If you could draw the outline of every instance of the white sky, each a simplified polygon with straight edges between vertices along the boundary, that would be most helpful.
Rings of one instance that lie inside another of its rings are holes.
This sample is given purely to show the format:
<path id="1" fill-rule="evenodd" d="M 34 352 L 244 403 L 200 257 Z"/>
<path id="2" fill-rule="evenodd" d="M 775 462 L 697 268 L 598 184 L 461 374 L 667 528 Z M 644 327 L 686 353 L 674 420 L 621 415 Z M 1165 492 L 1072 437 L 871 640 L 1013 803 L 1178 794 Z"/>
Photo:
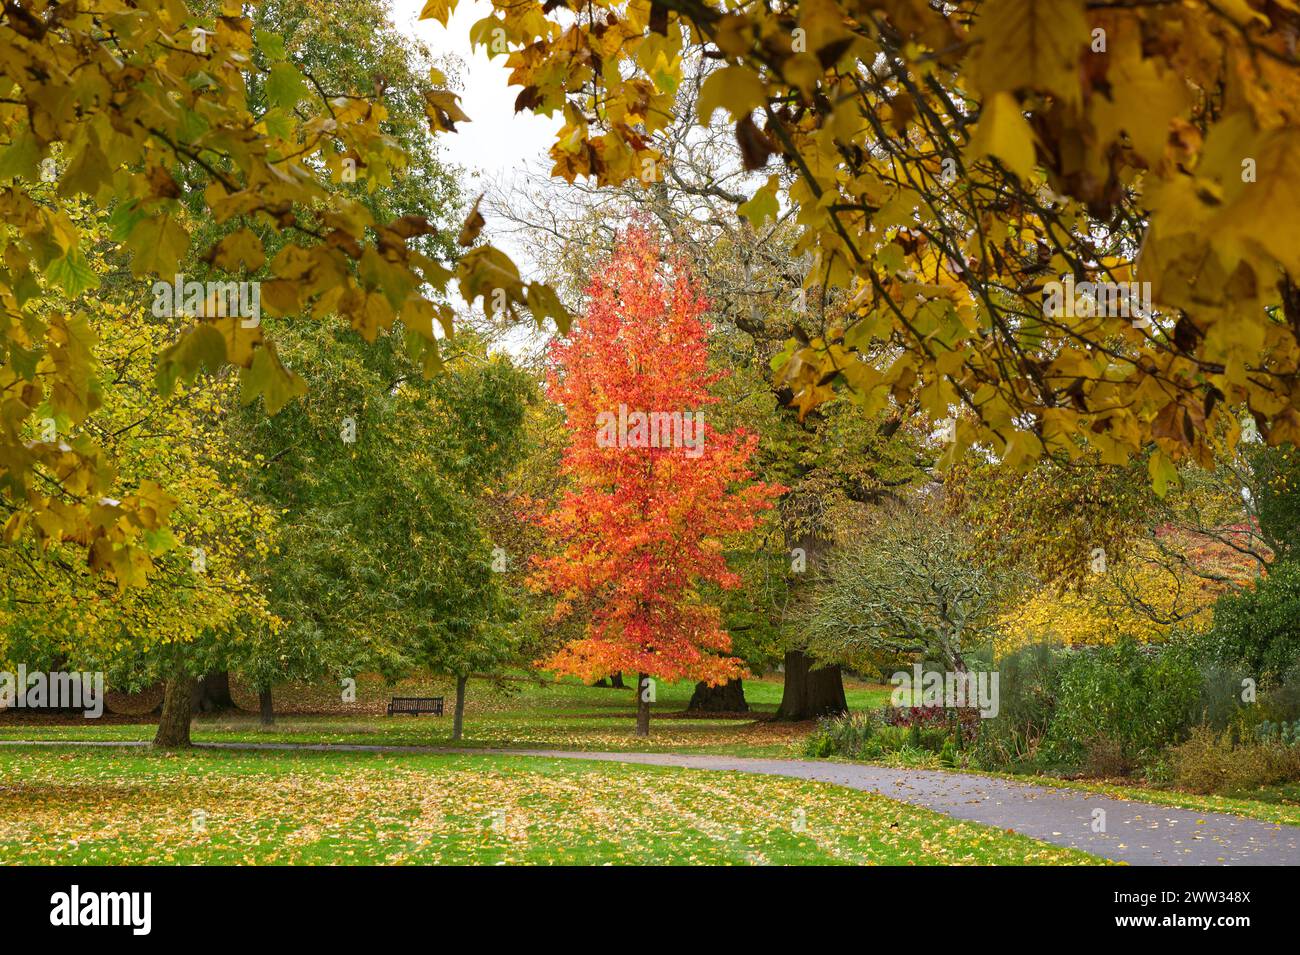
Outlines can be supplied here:
<path id="1" fill-rule="evenodd" d="M 514 102 L 521 88 L 508 86 L 504 54 L 490 60 L 482 47 L 472 53 L 468 38 L 471 25 L 491 12 L 491 5 L 485 0 L 461 0 L 446 29 L 434 20 L 419 21 L 418 16 L 426 0 L 390 0 L 393 21 L 399 29 L 423 40 L 434 56 L 453 54 L 463 61 L 466 68 L 460 79 L 460 106 L 473 122 L 458 125 L 456 132 L 437 137 L 445 158 L 465 170 L 463 182 L 470 199 L 485 188 L 487 179 L 507 183 L 530 161 L 546 155 L 561 124 L 560 117 L 540 117 L 527 112 L 515 113 Z M 529 264 L 526 250 L 513 247 L 506 236 L 495 234 L 489 217 L 485 235 L 513 258 L 524 272 Z"/>

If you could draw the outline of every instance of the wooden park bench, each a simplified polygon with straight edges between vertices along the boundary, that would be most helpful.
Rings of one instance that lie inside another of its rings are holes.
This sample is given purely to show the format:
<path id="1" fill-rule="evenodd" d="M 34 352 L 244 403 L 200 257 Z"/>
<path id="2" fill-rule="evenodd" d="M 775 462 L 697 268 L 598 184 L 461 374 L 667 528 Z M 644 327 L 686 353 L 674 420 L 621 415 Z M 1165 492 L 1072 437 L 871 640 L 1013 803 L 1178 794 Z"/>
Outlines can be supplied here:
<path id="1" fill-rule="evenodd" d="M 387 708 L 387 712 L 389 716 L 401 713 L 416 715 L 430 713 L 436 716 L 442 716 L 444 709 L 444 697 L 393 697 Z"/>

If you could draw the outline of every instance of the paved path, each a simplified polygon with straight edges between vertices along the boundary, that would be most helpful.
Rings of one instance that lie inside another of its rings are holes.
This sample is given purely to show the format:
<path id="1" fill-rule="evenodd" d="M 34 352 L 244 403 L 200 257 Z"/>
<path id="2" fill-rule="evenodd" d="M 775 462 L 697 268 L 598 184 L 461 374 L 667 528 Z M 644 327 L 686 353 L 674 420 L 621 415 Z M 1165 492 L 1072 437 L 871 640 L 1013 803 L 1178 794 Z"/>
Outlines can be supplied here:
<path id="1" fill-rule="evenodd" d="M 354 744 L 200 743 L 199 747 L 240 750 L 291 750 L 529 756 L 757 773 L 820 781 L 870 792 L 960 818 L 1015 831 L 1047 843 L 1076 848 L 1105 858 L 1142 865 L 1300 865 L 1300 827 L 1268 823 L 1222 813 L 1200 812 L 1119 799 L 1085 791 L 940 770 L 906 769 L 821 761 L 662 753 L 632 753 L 448 748 L 444 747 Z M 0 741 L 0 745 L 146 746 L 146 742 L 75 741 Z M 1095 810 L 1104 810 L 1105 832 L 1093 832 Z"/>

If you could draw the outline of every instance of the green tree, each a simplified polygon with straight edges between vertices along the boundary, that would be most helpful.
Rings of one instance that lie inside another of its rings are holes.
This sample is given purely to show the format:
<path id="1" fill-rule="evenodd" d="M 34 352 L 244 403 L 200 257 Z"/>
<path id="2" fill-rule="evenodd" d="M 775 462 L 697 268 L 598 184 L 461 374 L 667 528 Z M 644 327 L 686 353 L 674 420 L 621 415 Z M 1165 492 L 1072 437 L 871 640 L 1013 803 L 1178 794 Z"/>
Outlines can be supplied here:
<path id="1" fill-rule="evenodd" d="M 1244 456 L 1248 463 L 1252 480 L 1245 486 L 1246 496 L 1262 542 L 1276 560 L 1294 561 L 1300 554 L 1300 456 L 1293 445 L 1286 444 L 1273 448 L 1259 443 L 1247 446 Z"/>
<path id="2" fill-rule="evenodd" d="M 991 645 L 996 617 L 1006 598 L 1023 579 L 1015 566 L 978 547 L 975 536 L 954 516 L 932 501 L 912 501 L 905 504 L 882 507 L 841 546 L 831 553 L 806 610 L 805 626 L 811 651 L 817 659 L 849 663 L 871 659 L 872 655 L 912 655 L 941 663 L 954 672 L 966 672 L 968 654 Z"/>
<path id="3" fill-rule="evenodd" d="M 338 327 L 330 337 L 311 336 L 291 343 L 296 364 L 313 386 L 312 393 L 273 419 L 246 414 L 242 438 L 261 465 L 249 493 L 281 513 L 279 545 L 263 566 L 261 580 L 276 614 L 288 623 L 284 632 L 262 631 L 262 639 L 233 646 L 230 666 L 251 677 L 264 694 L 279 680 L 345 676 L 374 668 L 392 678 L 417 667 L 452 675 L 458 680 L 457 728 L 463 711 L 464 679 L 520 657 L 518 633 L 508 625 L 517 612 L 500 585 L 482 515 L 484 493 L 512 463 L 533 382 L 503 358 L 488 357 L 464 340 L 443 375 L 426 382 L 393 335 L 367 348 L 351 331 Z"/>
<path id="4" fill-rule="evenodd" d="M 1276 682 L 1300 660 L 1300 563 L 1287 561 L 1276 565 L 1249 590 L 1223 596 L 1214 607 L 1214 622 L 1210 637 L 1216 652 L 1224 664 L 1243 666 L 1258 682 Z"/>

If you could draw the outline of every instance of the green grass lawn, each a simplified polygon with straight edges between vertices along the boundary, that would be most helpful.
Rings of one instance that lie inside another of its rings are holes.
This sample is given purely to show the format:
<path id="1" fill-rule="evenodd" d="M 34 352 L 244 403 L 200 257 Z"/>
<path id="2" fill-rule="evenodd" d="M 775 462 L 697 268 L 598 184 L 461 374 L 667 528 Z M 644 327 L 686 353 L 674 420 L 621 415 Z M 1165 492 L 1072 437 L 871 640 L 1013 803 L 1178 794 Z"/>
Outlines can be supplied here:
<path id="1" fill-rule="evenodd" d="M 746 693 L 752 712 L 742 718 L 685 718 L 681 716 L 694 689 L 693 683 L 658 684 L 650 739 L 634 736 L 633 691 L 584 686 L 572 681 L 542 683 L 535 679 L 518 679 L 496 684 L 479 679 L 470 683 L 464 739 L 458 744 L 451 741 L 451 717 L 388 717 L 377 712 L 391 695 L 438 693 L 452 700 L 452 687 L 438 680 L 393 689 L 373 680 L 358 686 L 358 711 L 349 712 L 332 700 L 297 701 L 297 705 L 333 706 L 340 711 L 322 715 L 281 715 L 273 727 L 263 727 L 253 712 L 195 718 L 194 741 L 386 744 L 510 748 L 713 753 L 747 756 L 801 757 L 809 724 L 778 724 L 765 720 L 778 706 L 783 688 L 779 676 L 745 681 Z M 1064 780 L 1044 777 L 1012 776 L 1021 780 L 1093 790 L 1124 798 L 1203 811 L 1218 811 L 1300 826 L 1300 786 L 1284 786 L 1230 797 L 1202 796 L 1119 781 Z M 0 739 L 129 741 L 151 739 L 155 729 L 154 716 L 73 721 L 9 713 L 0 716 Z M 846 695 L 853 710 L 873 709 L 887 702 L 891 688 L 846 681 Z M 918 754 L 909 764 L 941 769 L 936 757 Z M 236 699 L 251 709 L 256 698 L 236 693 Z"/>
<path id="2" fill-rule="evenodd" d="M 1103 860 L 986 826 L 969 823 L 869 794 L 822 783 L 741 774 L 508 756 L 192 751 L 176 754 L 120 749 L 71 750 L 52 747 L 0 749 L 0 861 L 12 864 L 287 864 L 495 864 L 1098 864 Z"/>
<path id="3" fill-rule="evenodd" d="M 193 733 L 195 741 L 331 742 L 514 748 L 553 748 L 620 751 L 639 750 L 760 755 L 798 755 L 808 727 L 766 722 L 779 703 L 783 686 L 779 677 L 746 681 L 745 687 L 752 714 L 741 718 L 682 718 L 694 687 L 693 683 L 658 684 L 649 740 L 634 736 L 634 691 L 585 686 L 574 682 L 511 681 L 498 686 L 486 681 L 471 681 L 467 702 L 464 740 L 452 743 L 450 706 L 445 717 L 388 716 L 367 712 L 279 716 L 275 726 L 263 727 L 254 713 L 195 718 Z M 154 717 L 140 717 L 138 722 L 49 720 L 42 717 L 0 717 L 0 739 L 67 739 L 134 740 L 151 739 L 155 728 Z M 879 706 L 888 700 L 889 688 L 847 681 L 846 694 L 853 709 Z M 358 687 L 363 706 L 405 693 L 373 684 Z M 443 694 L 450 705 L 452 688 L 433 682 L 420 692 Z"/>

